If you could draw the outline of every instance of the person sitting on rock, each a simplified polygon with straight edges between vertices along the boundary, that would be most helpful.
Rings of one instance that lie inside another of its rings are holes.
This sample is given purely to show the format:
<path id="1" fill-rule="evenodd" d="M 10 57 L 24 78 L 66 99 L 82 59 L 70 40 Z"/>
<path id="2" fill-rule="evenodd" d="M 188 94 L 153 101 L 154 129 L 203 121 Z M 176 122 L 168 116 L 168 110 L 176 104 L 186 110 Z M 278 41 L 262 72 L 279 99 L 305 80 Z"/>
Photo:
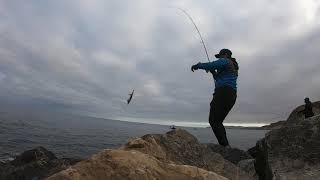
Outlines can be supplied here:
<path id="1" fill-rule="evenodd" d="M 304 99 L 305 103 L 305 110 L 304 108 L 303 112 L 305 116 L 305 118 L 308 118 L 314 116 L 313 108 L 313 104 L 312 103 L 308 97 L 307 97 Z"/>
<path id="2" fill-rule="evenodd" d="M 213 75 L 215 86 L 215 88 L 212 101 L 211 100 L 210 107 L 209 122 L 216 137 L 220 145 L 227 147 L 230 147 L 226 134 L 226 131 L 223 122 L 231 109 L 234 105 L 237 97 L 237 86 L 238 70 L 239 68 L 235 58 L 232 57 L 232 52 L 228 49 L 222 49 L 219 53 L 214 56 L 219 59 L 208 63 L 199 63 L 192 66 L 191 69 L 192 71 L 200 69 L 206 70 L 207 72 L 210 71 Z"/>

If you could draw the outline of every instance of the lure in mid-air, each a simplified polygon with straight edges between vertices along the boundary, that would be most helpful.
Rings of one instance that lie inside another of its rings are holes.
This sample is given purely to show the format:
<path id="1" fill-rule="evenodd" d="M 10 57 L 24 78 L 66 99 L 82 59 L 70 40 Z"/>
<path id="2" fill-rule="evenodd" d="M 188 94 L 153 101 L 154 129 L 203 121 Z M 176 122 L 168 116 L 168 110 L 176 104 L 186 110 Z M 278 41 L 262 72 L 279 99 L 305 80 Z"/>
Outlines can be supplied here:
<path id="1" fill-rule="evenodd" d="M 131 101 L 134 93 L 134 89 L 130 95 L 129 93 L 129 100 L 128 98 L 127 103 L 128 105 Z"/>

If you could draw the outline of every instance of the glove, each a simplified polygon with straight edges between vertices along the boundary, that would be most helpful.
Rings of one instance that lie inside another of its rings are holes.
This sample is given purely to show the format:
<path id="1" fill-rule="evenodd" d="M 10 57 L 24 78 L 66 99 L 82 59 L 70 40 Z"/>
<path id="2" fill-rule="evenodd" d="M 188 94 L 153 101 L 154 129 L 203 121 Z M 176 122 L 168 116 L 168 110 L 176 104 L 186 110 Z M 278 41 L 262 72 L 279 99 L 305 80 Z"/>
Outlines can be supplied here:
<path id="1" fill-rule="evenodd" d="M 210 72 L 212 73 L 213 77 L 215 77 L 217 73 L 215 70 L 211 70 Z"/>
<path id="2" fill-rule="evenodd" d="M 191 67 L 191 71 L 194 72 L 194 70 L 198 70 L 199 69 L 198 66 L 200 63 L 200 62 L 196 64 Z"/>

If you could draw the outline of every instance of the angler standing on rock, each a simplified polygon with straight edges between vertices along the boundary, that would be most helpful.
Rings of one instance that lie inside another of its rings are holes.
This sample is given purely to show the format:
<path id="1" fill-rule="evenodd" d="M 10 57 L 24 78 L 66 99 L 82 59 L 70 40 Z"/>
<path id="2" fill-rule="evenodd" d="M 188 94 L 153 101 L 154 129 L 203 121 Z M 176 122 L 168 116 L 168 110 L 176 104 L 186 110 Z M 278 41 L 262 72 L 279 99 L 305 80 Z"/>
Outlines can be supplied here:
<path id="1" fill-rule="evenodd" d="M 212 101 L 211 100 L 210 107 L 209 122 L 216 137 L 220 145 L 227 147 L 230 147 L 226 134 L 226 131 L 223 124 L 222 124 L 227 115 L 234 105 L 237 97 L 237 86 L 238 70 L 239 68 L 235 58 L 232 57 L 232 52 L 228 49 L 222 49 L 219 53 L 214 56 L 219 59 L 218 60 L 206 63 L 199 63 L 192 66 L 191 69 L 192 71 L 200 69 L 210 71 L 213 75 L 214 80 L 215 84 L 215 88 Z"/>
<path id="2" fill-rule="evenodd" d="M 313 105 L 308 97 L 307 97 L 304 99 L 305 103 L 305 110 L 304 108 L 303 112 L 305 116 L 305 118 L 313 117 L 314 115 L 313 109 Z"/>

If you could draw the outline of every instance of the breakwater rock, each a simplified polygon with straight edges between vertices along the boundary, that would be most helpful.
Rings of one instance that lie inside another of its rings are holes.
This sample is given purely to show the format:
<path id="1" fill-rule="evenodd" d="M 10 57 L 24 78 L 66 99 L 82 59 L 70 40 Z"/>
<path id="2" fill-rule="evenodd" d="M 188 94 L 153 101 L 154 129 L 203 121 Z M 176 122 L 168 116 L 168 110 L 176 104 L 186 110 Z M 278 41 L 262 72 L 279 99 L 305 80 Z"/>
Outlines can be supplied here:
<path id="1" fill-rule="evenodd" d="M 318 180 L 320 176 L 320 115 L 311 118 L 300 120 L 291 120 L 281 127 L 281 128 L 273 130 L 267 133 L 264 139 L 258 141 L 256 146 L 248 151 L 255 159 L 255 168 L 261 180 L 313 180 Z"/>
<path id="2" fill-rule="evenodd" d="M 197 139 L 185 130 L 177 129 L 164 134 L 150 134 L 132 140 L 117 150 L 105 150 L 58 173 L 46 179 L 49 180 L 60 180 L 64 179 L 68 180 L 83 179 L 155 179 L 202 179 L 223 180 L 227 179 L 236 180 L 250 180 L 254 178 L 233 163 L 225 159 L 219 154 L 212 151 L 205 145 L 199 143 Z"/>

